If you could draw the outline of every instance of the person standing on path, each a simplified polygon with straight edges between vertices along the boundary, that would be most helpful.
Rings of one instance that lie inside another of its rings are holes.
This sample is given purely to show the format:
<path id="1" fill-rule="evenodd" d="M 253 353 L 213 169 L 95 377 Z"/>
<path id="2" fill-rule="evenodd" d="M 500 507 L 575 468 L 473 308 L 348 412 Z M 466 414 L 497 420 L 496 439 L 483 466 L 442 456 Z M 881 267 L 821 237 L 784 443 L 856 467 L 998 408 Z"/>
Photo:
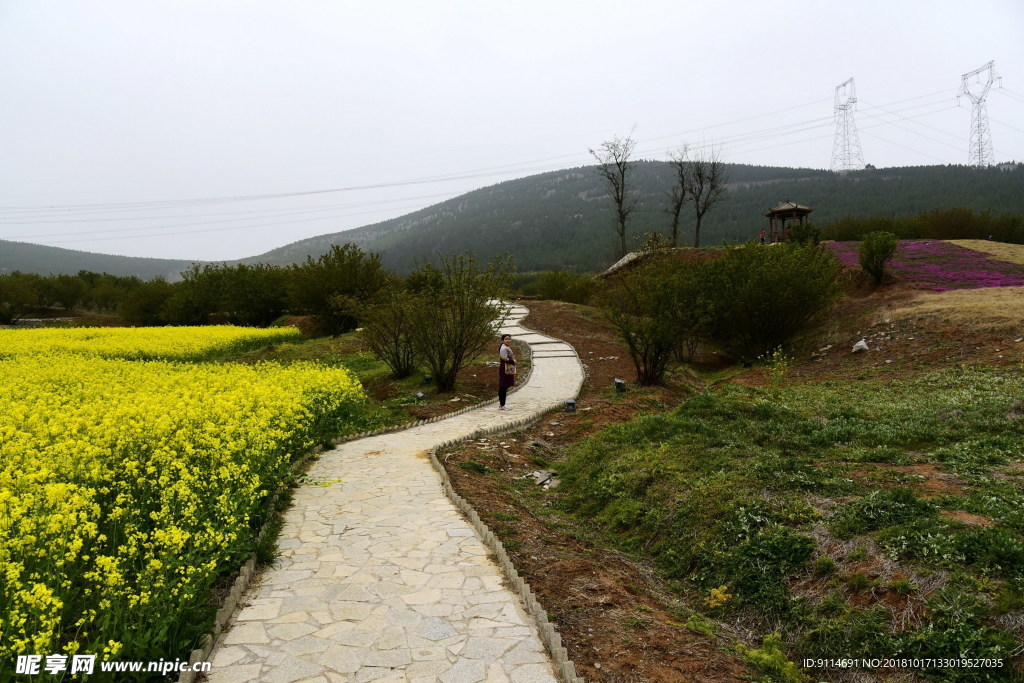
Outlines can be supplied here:
<path id="1" fill-rule="evenodd" d="M 506 410 L 505 404 L 508 389 L 514 385 L 515 381 L 516 362 L 514 354 L 511 347 L 511 335 L 507 334 L 502 336 L 502 341 L 499 351 L 499 388 L 498 392 L 499 400 L 499 410 Z"/>

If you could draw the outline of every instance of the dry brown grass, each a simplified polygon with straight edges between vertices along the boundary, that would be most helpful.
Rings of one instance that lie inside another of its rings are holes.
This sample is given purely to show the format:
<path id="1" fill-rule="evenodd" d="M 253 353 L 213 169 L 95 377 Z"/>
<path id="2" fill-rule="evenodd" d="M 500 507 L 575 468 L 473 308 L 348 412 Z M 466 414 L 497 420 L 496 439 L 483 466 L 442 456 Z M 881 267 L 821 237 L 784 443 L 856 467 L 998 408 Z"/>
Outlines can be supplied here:
<path id="1" fill-rule="evenodd" d="M 908 305 L 893 309 L 890 314 L 893 319 L 920 317 L 930 318 L 955 325 L 969 331 L 1000 332 L 1024 334 L 1024 287 L 1011 287 L 917 293 Z M 1024 260 L 1024 246 L 1020 246 L 1022 256 Z M 1018 245 L 1001 245 L 1009 247 Z"/>
<path id="2" fill-rule="evenodd" d="M 962 239 L 960 240 L 947 240 L 948 242 L 961 247 L 988 254 L 1000 260 L 1022 265 L 1024 265 L 1024 245 L 982 240 L 972 240 Z"/>

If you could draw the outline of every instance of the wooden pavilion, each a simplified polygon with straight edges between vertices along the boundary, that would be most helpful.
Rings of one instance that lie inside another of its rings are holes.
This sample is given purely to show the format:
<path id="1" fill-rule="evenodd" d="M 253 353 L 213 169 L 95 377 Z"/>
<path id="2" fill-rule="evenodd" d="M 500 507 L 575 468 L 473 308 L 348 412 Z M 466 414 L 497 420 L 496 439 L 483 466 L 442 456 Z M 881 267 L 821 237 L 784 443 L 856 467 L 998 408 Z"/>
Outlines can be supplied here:
<path id="1" fill-rule="evenodd" d="M 789 230 L 786 226 L 786 221 L 797 221 L 801 226 L 807 222 L 807 216 L 815 209 L 788 200 L 768 210 L 764 215 L 769 218 L 768 242 L 772 243 L 789 240 Z"/>

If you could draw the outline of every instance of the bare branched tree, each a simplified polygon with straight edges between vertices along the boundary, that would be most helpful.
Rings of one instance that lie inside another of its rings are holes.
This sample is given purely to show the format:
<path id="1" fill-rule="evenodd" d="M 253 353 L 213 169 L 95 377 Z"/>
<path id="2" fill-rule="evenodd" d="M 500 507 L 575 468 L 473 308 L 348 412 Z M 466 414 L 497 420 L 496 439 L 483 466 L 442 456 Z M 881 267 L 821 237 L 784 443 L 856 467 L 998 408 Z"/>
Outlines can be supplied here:
<path id="1" fill-rule="evenodd" d="M 618 253 L 619 259 L 627 253 L 626 242 L 626 234 L 628 219 L 635 208 L 635 202 L 629 184 L 629 174 L 635 164 L 630 160 L 637 142 L 631 135 L 624 138 L 615 137 L 611 140 L 603 142 L 598 149 L 589 149 L 590 154 L 599 162 L 598 170 L 600 174 L 608 183 L 615 208 L 616 231 L 619 238 Z"/>
<path id="2" fill-rule="evenodd" d="M 717 150 L 711 147 L 707 156 L 686 155 L 686 175 L 687 199 L 692 202 L 695 215 L 695 232 L 694 247 L 700 247 L 700 230 L 703 217 L 711 208 L 726 198 L 728 178 L 725 167 Z"/>
<path id="3" fill-rule="evenodd" d="M 687 190 L 688 152 L 688 146 L 684 145 L 677 151 L 669 152 L 669 164 L 676 174 L 673 185 L 668 193 L 669 205 L 667 211 L 671 220 L 671 241 L 673 247 L 678 247 L 680 218 L 682 210 L 689 198 Z"/>

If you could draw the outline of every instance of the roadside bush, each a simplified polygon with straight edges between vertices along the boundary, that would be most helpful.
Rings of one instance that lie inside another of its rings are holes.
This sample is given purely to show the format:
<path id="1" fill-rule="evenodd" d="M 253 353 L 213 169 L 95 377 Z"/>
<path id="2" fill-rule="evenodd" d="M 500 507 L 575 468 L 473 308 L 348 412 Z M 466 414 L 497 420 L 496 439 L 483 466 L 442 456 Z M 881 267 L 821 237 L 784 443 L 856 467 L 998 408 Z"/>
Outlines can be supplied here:
<path id="1" fill-rule="evenodd" d="M 746 245 L 730 249 L 724 257 L 707 263 L 702 271 L 703 289 L 709 305 L 709 338 L 734 355 L 752 359 L 766 354 L 790 342 L 819 318 L 842 295 L 841 264 L 831 253 L 822 248 L 807 245 L 787 244 L 763 248 L 751 242 Z"/>
<path id="2" fill-rule="evenodd" d="M 880 284 L 884 276 L 885 265 L 895 254 L 898 244 L 897 236 L 889 232 L 880 231 L 865 234 L 858 248 L 858 258 L 861 268 L 873 278 L 876 284 Z"/>

